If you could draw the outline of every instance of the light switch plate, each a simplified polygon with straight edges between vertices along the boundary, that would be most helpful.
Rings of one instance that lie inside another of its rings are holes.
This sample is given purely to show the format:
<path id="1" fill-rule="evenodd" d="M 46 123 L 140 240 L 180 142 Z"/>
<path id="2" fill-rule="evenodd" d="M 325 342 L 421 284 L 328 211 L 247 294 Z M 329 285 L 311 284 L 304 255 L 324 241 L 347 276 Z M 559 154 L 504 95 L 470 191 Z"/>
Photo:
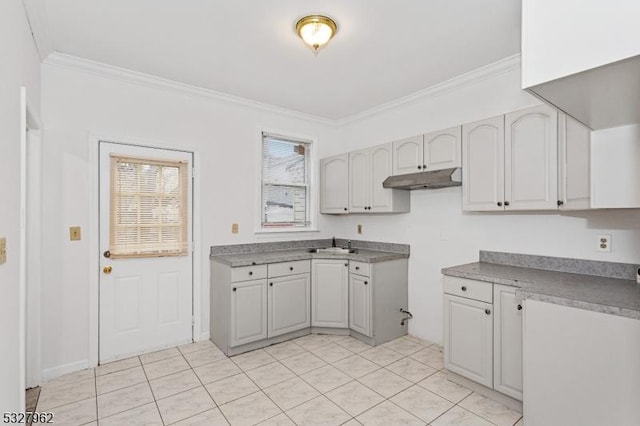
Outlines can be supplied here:
<path id="1" fill-rule="evenodd" d="M 6 263 L 6 239 L 5 237 L 1 237 L 0 240 L 0 264 L 2 264 Z"/>
<path id="2" fill-rule="evenodd" d="M 231 230 L 232 234 L 238 234 L 239 229 L 239 225 L 237 223 L 233 223 L 235 224 L 232 224 L 232 228 Z"/>
<path id="3" fill-rule="evenodd" d="M 357 226 L 357 232 L 358 234 L 362 234 L 362 226 L 363 225 L 359 224 Z"/>
<path id="4" fill-rule="evenodd" d="M 72 241 L 76 241 L 81 240 L 81 227 L 77 226 L 75 226 L 69 228 L 70 232 L 70 240 Z"/>

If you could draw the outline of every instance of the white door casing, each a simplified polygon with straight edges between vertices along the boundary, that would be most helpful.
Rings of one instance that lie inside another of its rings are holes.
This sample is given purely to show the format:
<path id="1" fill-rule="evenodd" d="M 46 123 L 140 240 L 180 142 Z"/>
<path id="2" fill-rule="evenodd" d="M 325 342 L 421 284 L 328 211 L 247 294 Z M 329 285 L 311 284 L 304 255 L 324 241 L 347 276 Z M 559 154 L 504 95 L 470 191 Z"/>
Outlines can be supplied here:
<path id="1" fill-rule="evenodd" d="M 120 358 L 193 341 L 193 217 L 192 176 L 193 154 L 189 152 L 177 151 L 105 142 L 99 142 L 100 205 L 99 224 L 100 268 L 99 291 L 99 359 L 101 363 Z M 187 250 L 186 255 L 178 256 L 127 258 L 108 258 L 103 254 L 109 249 L 110 187 L 111 154 L 154 160 L 179 161 L 187 162 Z M 107 267 L 112 267 L 112 273 L 104 273 Z"/>

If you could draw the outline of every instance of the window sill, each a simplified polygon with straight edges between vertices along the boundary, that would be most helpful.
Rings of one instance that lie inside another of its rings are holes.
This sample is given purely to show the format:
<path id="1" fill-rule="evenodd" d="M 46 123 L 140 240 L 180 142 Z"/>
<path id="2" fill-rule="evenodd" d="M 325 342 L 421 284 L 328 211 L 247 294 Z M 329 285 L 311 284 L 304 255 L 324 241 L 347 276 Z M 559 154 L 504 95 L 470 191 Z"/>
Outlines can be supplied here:
<path id="1" fill-rule="evenodd" d="M 314 232 L 321 232 L 315 228 L 305 228 L 299 229 L 294 230 L 290 229 L 259 229 L 253 232 L 257 235 L 264 234 L 266 235 L 271 234 L 294 234 Z"/>

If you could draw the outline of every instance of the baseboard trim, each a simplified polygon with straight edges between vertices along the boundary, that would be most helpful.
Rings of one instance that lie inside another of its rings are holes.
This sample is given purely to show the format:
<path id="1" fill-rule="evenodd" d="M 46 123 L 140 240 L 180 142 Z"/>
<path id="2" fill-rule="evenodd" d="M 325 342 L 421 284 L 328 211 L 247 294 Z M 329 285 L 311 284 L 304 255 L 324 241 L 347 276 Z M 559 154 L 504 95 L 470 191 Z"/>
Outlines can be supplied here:
<path id="1" fill-rule="evenodd" d="M 42 374 L 43 384 L 53 379 L 61 376 L 66 374 L 82 370 L 89 368 L 89 363 L 88 359 L 79 361 L 73 362 L 50 368 L 44 369 Z"/>
<path id="2" fill-rule="evenodd" d="M 210 340 L 210 332 L 204 332 L 202 333 L 201 333 L 199 338 L 195 339 L 195 342 L 203 341 L 208 340 Z"/>

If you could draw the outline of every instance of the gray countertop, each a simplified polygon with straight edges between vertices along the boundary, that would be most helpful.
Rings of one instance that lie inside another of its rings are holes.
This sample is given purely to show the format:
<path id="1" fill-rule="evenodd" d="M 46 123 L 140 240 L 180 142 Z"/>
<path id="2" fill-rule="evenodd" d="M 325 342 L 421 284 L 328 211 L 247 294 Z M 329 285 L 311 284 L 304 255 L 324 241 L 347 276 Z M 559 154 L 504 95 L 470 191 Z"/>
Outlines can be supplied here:
<path id="1" fill-rule="evenodd" d="M 520 297 L 626 317 L 640 320 L 640 286 L 633 280 L 603 277 L 583 274 L 562 272 L 483 262 L 476 262 L 442 269 L 442 273 L 446 275 L 519 287 L 516 295 Z"/>
<path id="2" fill-rule="evenodd" d="M 258 253 L 243 253 L 212 255 L 209 258 L 233 267 L 254 265 L 289 261 L 313 259 L 341 259 L 372 263 L 404 258 L 408 258 L 410 254 L 358 248 L 356 253 L 346 254 L 312 253 L 306 248 L 299 249 L 267 251 Z"/>

